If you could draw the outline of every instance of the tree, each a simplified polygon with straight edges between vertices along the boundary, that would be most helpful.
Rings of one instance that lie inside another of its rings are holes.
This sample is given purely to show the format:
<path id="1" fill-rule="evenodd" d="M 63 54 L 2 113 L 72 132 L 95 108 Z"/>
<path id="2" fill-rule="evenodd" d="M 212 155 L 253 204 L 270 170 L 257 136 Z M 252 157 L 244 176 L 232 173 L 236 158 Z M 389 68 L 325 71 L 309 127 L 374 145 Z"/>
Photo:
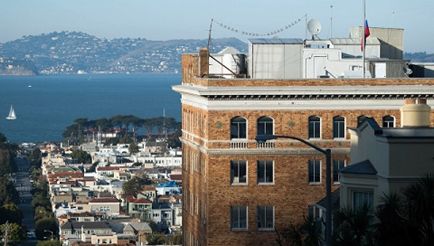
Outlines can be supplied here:
<path id="1" fill-rule="evenodd" d="M 130 180 L 124 183 L 123 186 L 123 193 L 124 197 L 135 196 L 141 191 L 143 186 L 151 184 L 151 182 L 150 180 L 146 178 L 135 177 Z"/>
<path id="2" fill-rule="evenodd" d="M 392 194 L 383 198 L 382 199 L 383 204 L 378 207 L 376 215 L 378 219 L 378 223 L 375 224 L 376 229 L 375 234 L 375 238 L 378 245 L 391 245 L 402 246 L 415 244 L 418 245 L 416 237 L 414 236 L 415 232 L 415 228 L 408 223 L 406 212 L 403 209 L 403 202 L 400 196 L 396 194 Z"/>
<path id="3" fill-rule="evenodd" d="M 37 220 L 35 224 L 35 233 L 38 240 L 42 240 L 47 237 L 50 237 L 51 235 L 50 231 L 53 232 L 53 235 L 57 235 L 58 233 L 58 227 L 57 222 L 55 218 L 42 218 L 44 219 Z"/>
<path id="4" fill-rule="evenodd" d="M 134 143 L 134 142 L 130 144 L 128 150 L 129 148 L 129 152 L 132 154 L 138 153 L 139 151 L 139 149 L 136 143 Z"/>
<path id="5" fill-rule="evenodd" d="M 19 201 L 19 195 L 12 182 L 10 181 L 9 181 L 8 177 L 4 176 L 0 176 L 0 205 L 10 202 L 14 203 L 18 203 Z"/>
<path id="6" fill-rule="evenodd" d="M 39 148 L 35 148 L 30 154 L 28 157 L 30 162 L 30 165 L 34 167 L 40 167 L 41 165 L 41 160 L 42 154 Z"/>
<path id="7" fill-rule="evenodd" d="M 344 208 L 337 211 L 334 216 L 334 233 L 333 237 L 334 241 L 333 245 L 355 245 L 353 246 L 361 245 L 373 245 L 373 231 L 371 226 L 372 218 L 371 208 L 366 205 L 356 210 Z"/>
<path id="8" fill-rule="evenodd" d="M 71 155 L 71 157 L 79 163 L 83 163 L 85 164 L 89 163 L 92 163 L 92 159 L 90 155 L 90 154 L 85 151 L 81 150 L 74 150 Z"/>
<path id="9" fill-rule="evenodd" d="M 278 244 L 282 246 L 284 245 L 307 246 L 313 246 L 320 245 L 321 239 L 321 221 L 310 216 L 309 217 L 305 217 L 304 222 L 301 224 L 296 225 L 292 224 L 287 228 L 283 230 L 276 230 L 277 238 L 276 240 Z"/>
<path id="10" fill-rule="evenodd" d="M 148 245 L 164 245 L 166 242 L 164 235 L 163 235 L 159 233 L 152 233 L 152 234 L 148 236 L 147 241 L 148 241 Z"/>
<path id="11" fill-rule="evenodd" d="M 34 210 L 34 219 L 35 221 L 39 220 L 43 218 L 46 218 L 53 217 L 53 216 L 52 212 L 47 210 L 46 208 L 41 206 L 36 206 Z"/>
<path id="12" fill-rule="evenodd" d="M 392 194 L 383 198 L 383 204 L 377 208 L 377 214 L 378 222 L 376 225 L 376 240 L 379 245 L 434 245 L 434 230 L 433 226 L 434 216 L 434 176 L 430 174 L 404 190 L 402 197 Z"/>
<path id="13" fill-rule="evenodd" d="M 16 243 L 18 243 L 22 240 L 25 239 L 24 232 L 19 224 L 15 223 L 6 223 L 0 225 L 0 231 L 2 239 L 4 236 L 5 238 L 6 230 L 7 230 L 8 237 L 8 241 Z"/>
<path id="14" fill-rule="evenodd" d="M 51 203 L 49 199 L 47 197 L 40 193 L 36 193 L 38 194 L 34 195 L 31 203 L 33 207 L 39 207 L 37 206 L 43 207 L 47 209 L 51 209 Z"/>
<path id="15" fill-rule="evenodd" d="M 62 242 L 58 240 L 48 240 L 44 241 L 37 241 L 39 242 L 35 245 L 38 246 L 62 246 Z"/>
<path id="16" fill-rule="evenodd" d="M 22 218 L 22 213 L 18 206 L 16 204 L 12 203 L 5 203 L 0 209 L 0 224 L 6 223 L 7 221 L 11 223 L 21 224 Z"/>

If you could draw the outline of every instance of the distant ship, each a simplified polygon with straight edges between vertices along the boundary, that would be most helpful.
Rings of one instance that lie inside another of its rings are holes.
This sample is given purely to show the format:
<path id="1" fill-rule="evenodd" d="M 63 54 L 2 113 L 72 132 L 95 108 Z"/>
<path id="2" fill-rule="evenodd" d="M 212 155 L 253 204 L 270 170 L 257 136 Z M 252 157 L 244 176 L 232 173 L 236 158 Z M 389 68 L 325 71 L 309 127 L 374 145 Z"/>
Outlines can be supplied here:
<path id="1" fill-rule="evenodd" d="M 5 118 L 8 120 L 14 120 L 16 119 L 16 115 L 14 110 L 12 106 L 12 104 L 10 110 L 9 115 Z"/>

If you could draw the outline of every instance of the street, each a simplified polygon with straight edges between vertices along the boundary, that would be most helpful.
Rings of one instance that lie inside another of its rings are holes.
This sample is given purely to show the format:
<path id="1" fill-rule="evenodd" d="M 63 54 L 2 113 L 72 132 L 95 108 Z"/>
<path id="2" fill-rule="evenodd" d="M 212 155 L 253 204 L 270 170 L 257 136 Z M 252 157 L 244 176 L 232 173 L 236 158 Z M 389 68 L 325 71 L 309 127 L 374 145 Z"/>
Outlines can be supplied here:
<path id="1" fill-rule="evenodd" d="M 23 219 L 22 223 L 27 229 L 27 231 L 34 231 L 35 225 L 34 227 L 33 208 L 31 204 L 32 199 L 31 188 L 32 188 L 30 180 L 30 164 L 28 160 L 24 157 L 16 157 L 16 162 L 18 169 L 15 175 L 16 179 L 15 186 L 17 191 L 19 192 L 20 200 L 19 208 L 21 209 L 23 215 Z M 32 239 L 21 243 L 21 245 L 36 245 L 37 241 L 36 239 Z"/>

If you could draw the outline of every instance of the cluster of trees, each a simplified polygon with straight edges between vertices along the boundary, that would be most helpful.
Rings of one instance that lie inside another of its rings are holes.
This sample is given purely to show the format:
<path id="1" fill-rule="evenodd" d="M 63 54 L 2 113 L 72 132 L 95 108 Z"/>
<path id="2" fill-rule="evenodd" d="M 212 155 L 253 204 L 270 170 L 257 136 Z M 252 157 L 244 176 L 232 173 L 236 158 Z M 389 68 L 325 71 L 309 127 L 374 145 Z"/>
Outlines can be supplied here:
<path id="1" fill-rule="evenodd" d="M 430 174 L 417 183 L 406 188 L 401 195 L 396 194 L 384 195 L 382 203 L 374 212 L 372 208 L 365 206 L 355 210 L 346 208 L 338 210 L 334 215 L 333 240 L 333 245 L 373 246 L 382 245 L 414 245 L 427 246 L 434 245 L 434 176 Z M 319 245 L 321 240 L 321 222 L 308 217 L 303 225 L 292 226 L 288 229 L 278 233 L 278 244 L 283 245 Z"/>
<path id="2" fill-rule="evenodd" d="M 81 163 L 85 164 L 92 163 L 92 159 L 90 154 L 88 152 L 81 150 L 73 150 L 71 154 L 72 160 L 73 158 L 76 162 L 77 163 Z"/>
<path id="3" fill-rule="evenodd" d="M 47 181 L 42 177 L 41 166 L 41 153 L 39 149 L 35 149 L 29 156 L 29 160 L 31 164 L 31 177 L 33 181 L 33 185 L 32 194 L 33 196 L 31 204 L 34 209 L 35 231 L 36 236 L 38 240 L 43 240 L 50 239 L 52 231 L 54 236 L 58 234 L 58 228 L 57 221 L 51 209 L 51 203 L 49 197 L 49 190 Z"/>
<path id="4" fill-rule="evenodd" d="M 172 235 L 167 235 L 159 233 L 153 233 L 147 238 L 148 244 L 149 245 L 182 245 L 183 241 L 183 238 L 181 233 L 177 233 Z"/>
<path id="5" fill-rule="evenodd" d="M 170 117 L 139 118 L 139 117 L 131 115 L 119 115 L 109 118 L 103 118 L 94 120 L 90 120 L 86 118 L 80 118 L 75 120 L 72 125 L 68 126 L 65 130 L 63 134 L 64 139 L 73 143 L 83 143 L 88 133 L 100 130 L 106 132 L 115 128 L 121 129 L 122 135 L 117 141 L 123 143 L 128 143 L 135 134 L 137 132 L 143 132 L 149 135 L 156 133 L 162 134 L 165 127 L 169 135 L 178 134 L 181 126 L 181 123 Z"/>
<path id="6" fill-rule="evenodd" d="M 124 197 L 132 197 L 130 196 L 136 197 L 139 192 L 142 191 L 144 185 L 150 185 L 153 183 L 152 182 L 149 178 L 145 177 L 141 177 L 135 176 L 135 177 L 124 183 L 122 189 L 123 187 L 123 193 Z"/>
<path id="7" fill-rule="evenodd" d="M 16 189 L 10 178 L 12 173 L 16 170 L 16 167 L 14 159 L 16 155 L 17 146 L 9 143 L 4 135 L 0 133 L 0 238 L 4 237 L 7 231 L 10 244 L 18 244 L 21 240 L 25 239 L 25 228 L 22 227 L 22 213 L 17 205 L 19 202 L 19 194 Z"/>

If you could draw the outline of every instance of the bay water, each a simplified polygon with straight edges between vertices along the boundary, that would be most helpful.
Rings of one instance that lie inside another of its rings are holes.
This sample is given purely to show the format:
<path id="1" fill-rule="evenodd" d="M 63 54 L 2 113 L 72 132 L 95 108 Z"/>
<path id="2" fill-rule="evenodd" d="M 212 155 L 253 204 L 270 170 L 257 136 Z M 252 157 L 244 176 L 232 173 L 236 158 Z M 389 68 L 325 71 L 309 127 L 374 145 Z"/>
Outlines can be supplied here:
<path id="1" fill-rule="evenodd" d="M 63 130 L 77 118 L 95 119 L 105 117 L 111 117 L 115 115 L 133 115 L 144 118 L 162 116 L 164 108 L 167 116 L 180 120 L 180 95 L 172 90 L 172 86 L 180 83 L 182 77 L 178 74 L 141 74 L 127 75 L 111 74 L 95 75 L 86 75 L 24 76 L 0 76 L 0 132 L 6 135 L 9 140 L 16 143 L 27 142 L 61 141 Z M 9 121 L 5 119 L 9 112 L 11 104 L 14 108 L 17 116 L 17 120 Z"/>

